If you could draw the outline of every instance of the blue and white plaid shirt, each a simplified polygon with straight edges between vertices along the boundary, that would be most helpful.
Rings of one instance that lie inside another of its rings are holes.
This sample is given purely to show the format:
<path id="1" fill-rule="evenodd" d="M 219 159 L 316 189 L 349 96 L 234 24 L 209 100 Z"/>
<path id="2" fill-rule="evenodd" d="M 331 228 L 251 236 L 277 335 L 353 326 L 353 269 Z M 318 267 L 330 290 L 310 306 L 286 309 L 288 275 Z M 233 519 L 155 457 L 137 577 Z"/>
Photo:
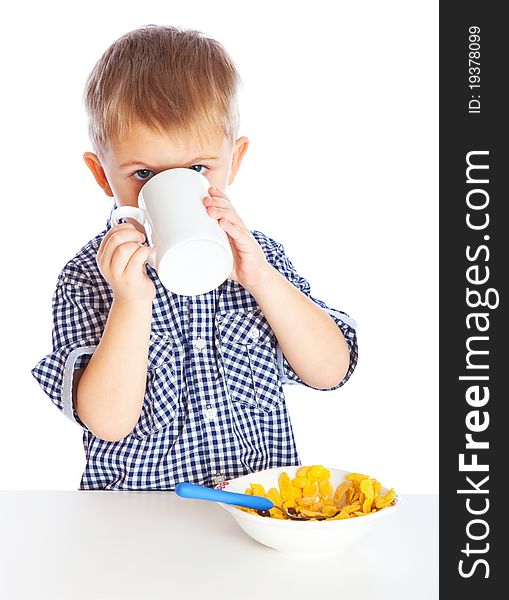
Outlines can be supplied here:
<path id="1" fill-rule="evenodd" d="M 187 297 L 168 291 L 160 282 L 154 269 L 147 264 L 147 272 L 157 288 L 153 303 L 146 390 L 141 415 L 132 432 L 119 442 L 105 441 L 92 434 L 78 417 L 72 402 L 73 370 L 86 366 L 101 338 L 113 299 L 112 290 L 97 268 L 96 256 L 102 239 L 111 226 L 111 214 L 106 229 L 85 245 L 65 266 L 58 278 L 52 304 L 53 312 L 52 353 L 44 357 L 32 370 L 33 375 L 56 406 L 70 419 L 82 427 L 86 466 L 80 484 L 80 490 L 173 490 L 178 481 L 188 481 L 212 487 L 223 480 L 274 467 L 301 464 L 294 438 L 282 384 L 305 384 L 290 367 L 267 321 L 252 295 L 237 282 L 229 280 L 208 293 Z M 309 282 L 297 273 L 280 244 L 258 231 L 251 231 L 270 263 L 295 286 L 331 315 L 344 334 L 350 350 L 350 367 L 343 381 L 327 390 L 337 389 L 349 379 L 357 363 L 357 342 L 354 321 L 344 312 L 330 308 L 322 301 L 311 296 Z"/>

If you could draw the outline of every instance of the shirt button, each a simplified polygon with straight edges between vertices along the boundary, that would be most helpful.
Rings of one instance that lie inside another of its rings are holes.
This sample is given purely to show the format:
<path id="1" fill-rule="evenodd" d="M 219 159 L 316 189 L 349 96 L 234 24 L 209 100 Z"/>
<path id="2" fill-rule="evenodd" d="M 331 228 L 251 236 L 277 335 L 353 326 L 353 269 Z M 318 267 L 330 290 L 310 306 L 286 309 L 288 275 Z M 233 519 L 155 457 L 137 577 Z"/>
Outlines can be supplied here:
<path id="1" fill-rule="evenodd" d="M 207 421 L 212 421 L 216 419 L 217 417 L 217 410 L 213 407 L 207 407 L 205 411 L 205 417 Z"/>
<path id="2" fill-rule="evenodd" d="M 206 344 L 205 340 L 204 340 L 201 338 L 197 338 L 194 342 L 194 347 L 200 350 L 204 348 Z"/>
<path id="3" fill-rule="evenodd" d="M 258 328 L 257 327 L 253 327 L 249 332 L 249 336 L 254 340 L 256 340 L 259 338 L 260 334 L 260 332 Z"/>

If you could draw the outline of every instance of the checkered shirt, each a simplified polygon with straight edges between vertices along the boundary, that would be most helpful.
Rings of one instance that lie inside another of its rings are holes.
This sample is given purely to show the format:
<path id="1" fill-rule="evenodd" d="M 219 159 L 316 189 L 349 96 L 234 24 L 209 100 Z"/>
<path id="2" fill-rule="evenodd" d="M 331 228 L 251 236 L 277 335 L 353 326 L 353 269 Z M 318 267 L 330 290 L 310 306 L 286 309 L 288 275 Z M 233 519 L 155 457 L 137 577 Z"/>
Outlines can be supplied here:
<path id="1" fill-rule="evenodd" d="M 111 226 L 111 214 L 106 229 L 85 245 L 64 267 L 58 278 L 52 302 L 53 319 L 52 352 L 40 360 L 31 373 L 58 409 L 82 428 L 86 465 L 79 485 L 80 490 L 172 490 L 181 480 L 212 487 L 221 481 L 269 468 L 300 464 L 282 384 L 299 384 L 307 386 L 291 368 L 254 297 L 237 282 L 229 279 L 208 293 L 192 296 L 179 295 L 165 289 L 152 266 L 147 265 L 147 272 L 157 288 L 153 303 L 146 389 L 141 414 L 132 432 L 120 441 L 105 441 L 91 433 L 77 415 L 72 402 L 72 382 L 74 369 L 85 368 L 101 338 L 113 299 L 112 290 L 98 269 L 96 257 L 102 239 Z M 350 350 L 350 365 L 344 380 L 327 390 L 337 389 L 349 379 L 357 363 L 356 323 L 345 312 L 333 309 L 311 295 L 309 282 L 298 274 L 279 243 L 258 231 L 251 231 L 269 262 L 296 287 L 328 313 L 343 332 Z"/>

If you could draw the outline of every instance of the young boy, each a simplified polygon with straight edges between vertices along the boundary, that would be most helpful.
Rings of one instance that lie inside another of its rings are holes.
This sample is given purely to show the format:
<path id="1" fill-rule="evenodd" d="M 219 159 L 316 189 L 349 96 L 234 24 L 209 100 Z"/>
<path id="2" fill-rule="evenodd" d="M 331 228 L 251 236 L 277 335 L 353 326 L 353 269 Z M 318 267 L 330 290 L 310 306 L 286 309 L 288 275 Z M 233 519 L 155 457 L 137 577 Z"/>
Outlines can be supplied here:
<path id="1" fill-rule="evenodd" d="M 111 45 L 88 76 L 84 97 L 89 119 L 89 132 L 95 153 L 85 152 L 84 159 L 104 193 L 115 199 L 114 206 L 136 206 L 140 189 L 156 172 L 177 167 L 192 168 L 205 175 L 211 186 L 203 208 L 226 231 L 234 257 L 234 267 L 228 279 L 215 290 L 196 296 L 181 296 L 166 290 L 147 261 L 150 251 L 141 225 L 134 221 L 111 227 L 111 216 L 105 229 L 88 243 L 62 268 L 53 298 L 53 350 L 31 372 L 57 407 L 82 429 L 86 463 L 79 489 L 138 490 L 172 490 L 180 480 L 209 486 L 256 470 L 300 464 L 282 386 L 297 383 L 321 390 L 333 390 L 346 383 L 357 363 L 356 323 L 344 313 L 311 296 L 309 282 L 296 272 L 282 245 L 258 231 L 249 231 L 224 191 L 234 180 L 248 146 L 248 138 L 238 136 L 237 90 L 241 80 L 232 61 L 222 45 L 197 31 L 150 25 L 127 33 Z"/>

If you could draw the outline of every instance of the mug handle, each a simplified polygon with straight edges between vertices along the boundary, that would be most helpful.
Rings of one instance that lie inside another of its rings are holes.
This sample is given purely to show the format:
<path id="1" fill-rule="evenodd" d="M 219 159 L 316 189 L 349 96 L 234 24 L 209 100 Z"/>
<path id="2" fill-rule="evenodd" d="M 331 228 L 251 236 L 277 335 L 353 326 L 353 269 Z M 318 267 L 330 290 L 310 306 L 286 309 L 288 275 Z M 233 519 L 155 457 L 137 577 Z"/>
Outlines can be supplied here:
<path id="1" fill-rule="evenodd" d="M 128 217 L 137 220 L 145 229 L 146 236 L 149 247 L 154 247 L 152 236 L 152 223 L 147 211 L 141 208 L 129 206 L 122 206 L 117 208 L 112 212 L 111 217 L 112 227 L 118 225 L 120 219 Z"/>

